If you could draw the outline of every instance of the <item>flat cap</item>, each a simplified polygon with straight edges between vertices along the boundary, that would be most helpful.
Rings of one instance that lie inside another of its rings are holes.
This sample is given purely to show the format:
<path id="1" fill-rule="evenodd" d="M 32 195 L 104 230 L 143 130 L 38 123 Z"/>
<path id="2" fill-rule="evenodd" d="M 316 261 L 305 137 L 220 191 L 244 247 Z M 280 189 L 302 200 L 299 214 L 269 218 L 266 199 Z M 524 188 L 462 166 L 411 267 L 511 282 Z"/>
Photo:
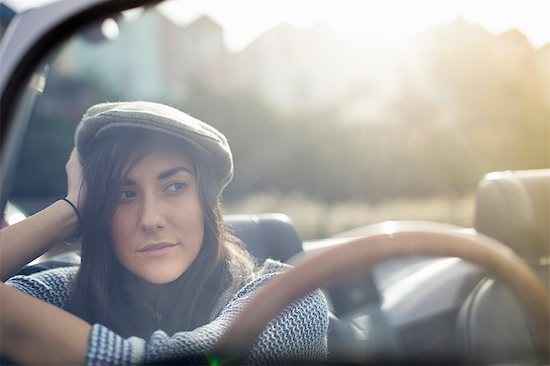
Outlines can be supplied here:
<path id="1" fill-rule="evenodd" d="M 205 153 L 208 163 L 212 164 L 215 177 L 220 193 L 233 177 L 233 165 L 232 154 L 226 138 L 223 134 L 213 127 L 175 108 L 157 103 L 136 101 L 132 102 L 100 103 L 89 108 L 78 125 L 75 134 L 75 145 L 80 156 L 85 162 L 94 146 L 94 142 L 107 132 L 115 128 L 138 128 L 165 133 L 179 138 Z"/>

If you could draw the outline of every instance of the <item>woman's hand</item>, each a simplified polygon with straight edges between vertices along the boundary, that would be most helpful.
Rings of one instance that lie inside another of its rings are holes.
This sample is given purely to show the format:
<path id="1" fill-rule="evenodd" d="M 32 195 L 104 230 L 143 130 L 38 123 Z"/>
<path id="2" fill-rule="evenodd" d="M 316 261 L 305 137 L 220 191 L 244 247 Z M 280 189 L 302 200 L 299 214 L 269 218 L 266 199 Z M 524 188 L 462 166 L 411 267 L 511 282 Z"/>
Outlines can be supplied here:
<path id="1" fill-rule="evenodd" d="M 43 254 L 58 244 L 75 237 L 82 229 L 79 217 L 68 203 L 62 200 L 58 200 L 41 211 L 16 224 L 3 228 L 0 233 L 0 281 L 4 281 L 14 274 L 31 261 Z M 74 148 L 66 166 L 68 178 L 68 187 L 67 198 L 77 209 L 82 206 L 84 195 L 84 188 L 82 176 L 82 167 L 80 163 L 78 154 Z"/>
<path id="2" fill-rule="evenodd" d="M 76 148 L 73 148 L 70 156 L 65 168 L 67 175 L 67 183 L 68 189 L 66 198 L 74 204 L 78 208 L 82 207 L 83 200 L 85 192 L 85 188 L 83 182 L 82 166 L 80 162 L 79 156 Z"/>

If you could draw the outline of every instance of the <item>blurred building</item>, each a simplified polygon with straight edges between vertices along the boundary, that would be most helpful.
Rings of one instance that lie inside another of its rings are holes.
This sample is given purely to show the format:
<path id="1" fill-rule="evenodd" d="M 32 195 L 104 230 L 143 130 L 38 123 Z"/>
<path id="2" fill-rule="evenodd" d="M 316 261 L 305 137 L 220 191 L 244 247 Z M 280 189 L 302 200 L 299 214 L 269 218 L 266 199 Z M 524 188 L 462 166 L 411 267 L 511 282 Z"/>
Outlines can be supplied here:
<path id="1" fill-rule="evenodd" d="M 210 66 L 225 56 L 222 28 L 207 17 L 201 17 L 185 27 L 177 25 L 154 9 L 150 9 L 139 16 L 128 19 L 121 16 L 117 21 L 120 30 L 117 38 L 106 42 L 101 41 L 91 34 L 100 31 L 101 23 L 88 30 L 71 44 L 58 59 L 57 64 L 61 71 L 86 79 L 94 79 L 96 83 L 110 90 L 112 94 L 123 96 L 128 99 L 144 99 L 153 100 L 160 99 L 177 101 L 185 98 L 187 81 L 207 75 Z"/>

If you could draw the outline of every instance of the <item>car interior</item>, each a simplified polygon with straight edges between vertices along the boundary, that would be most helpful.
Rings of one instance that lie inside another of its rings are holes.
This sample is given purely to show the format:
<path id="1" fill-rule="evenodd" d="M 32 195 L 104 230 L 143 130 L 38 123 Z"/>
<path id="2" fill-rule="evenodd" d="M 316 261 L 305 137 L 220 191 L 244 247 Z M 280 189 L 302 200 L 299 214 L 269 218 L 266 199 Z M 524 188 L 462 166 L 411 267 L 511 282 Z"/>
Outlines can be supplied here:
<path id="1" fill-rule="evenodd" d="M 529 317 L 507 287 L 493 278 L 481 268 L 458 258 L 404 257 L 386 262 L 325 290 L 330 305 L 329 328 L 329 352 L 332 361 L 357 363 L 410 361 L 422 363 L 466 364 L 537 363 L 541 362 Z M 479 184 L 476 211 L 476 227 L 470 230 L 496 238 L 521 254 L 548 287 L 548 204 L 550 181 L 550 170 L 540 171 L 513 171 L 489 173 Z M 231 231 L 259 261 L 269 258 L 291 263 L 293 258 L 314 255 L 303 251 L 303 243 L 288 216 L 280 213 L 228 215 L 226 222 Z M 79 256 L 74 250 L 43 259 L 20 270 L 20 274 L 28 274 L 60 266 L 79 265 Z M 323 250 L 323 242 L 313 243 Z M 418 293 L 416 298 L 411 297 L 411 291 Z"/>
<path id="2" fill-rule="evenodd" d="M 525 307 L 522 299 L 490 270 L 454 255 L 440 256 L 411 252 L 410 254 L 397 256 L 372 266 L 367 265 L 344 280 L 323 289 L 329 305 L 329 357 L 326 364 L 445 364 L 466 365 L 489 364 L 546 364 L 550 363 L 548 349 L 540 345 L 541 339 L 535 328 L 541 327 Z M 448 231 L 470 238 L 489 237 L 519 256 L 546 288 L 550 290 L 550 168 L 539 169 L 494 171 L 487 173 L 477 184 L 473 227 L 448 226 Z M 386 221 L 325 238 L 303 240 L 290 216 L 283 212 L 259 213 L 233 213 L 226 215 L 226 222 L 229 229 L 258 260 L 272 258 L 299 267 L 307 261 L 356 239 L 384 234 L 391 240 L 395 227 L 414 231 L 415 224 L 423 228 L 421 221 Z M 35 87 L 45 64 L 36 60 L 33 65 L 42 65 L 35 70 L 28 61 L 19 66 L 10 81 L 2 84 L 2 184 L 2 209 L 11 197 L 8 187 L 13 184 L 16 161 L 23 148 L 21 142 L 27 131 L 33 111 L 31 107 L 40 92 Z M 18 272 L 26 275 L 61 266 L 74 266 L 80 263 L 77 244 L 65 243 L 31 263 Z M 56 20 L 70 29 L 78 29 L 72 22 L 88 17 L 98 20 L 115 9 L 131 7 L 130 2 L 106 5 L 106 1 L 89 0 L 89 5 L 75 5 L 65 20 Z M 55 25 L 48 36 L 36 36 L 41 47 L 27 52 L 26 57 L 53 58 L 57 53 L 60 40 L 67 41 L 61 35 L 61 26 Z M 7 158 L 8 151 L 15 154 Z M 14 143 L 7 140 L 20 139 Z M 547 320 L 550 309 L 546 309 Z"/>

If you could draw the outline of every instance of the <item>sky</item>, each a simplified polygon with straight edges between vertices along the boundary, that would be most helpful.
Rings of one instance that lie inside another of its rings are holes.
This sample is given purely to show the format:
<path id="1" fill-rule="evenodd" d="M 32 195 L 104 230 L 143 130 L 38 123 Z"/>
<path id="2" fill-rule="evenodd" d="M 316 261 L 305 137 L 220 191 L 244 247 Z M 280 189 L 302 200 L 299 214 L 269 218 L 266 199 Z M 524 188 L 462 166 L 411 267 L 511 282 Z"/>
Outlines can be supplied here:
<path id="1" fill-rule="evenodd" d="M 505 1 L 489 0 L 475 1 L 471 0 L 455 1 L 449 0 L 429 1 L 407 0 L 396 1 L 352 0 L 335 1 L 309 0 L 282 0 L 278 1 L 266 0 L 231 1 L 227 0 L 173 0 L 161 5 L 161 11 L 178 23 L 185 24 L 193 20 L 200 14 L 208 14 L 223 27 L 227 48 L 237 52 L 268 29 L 284 21 L 303 29 L 320 22 L 327 22 L 332 26 L 356 37 L 375 40 L 400 40 L 437 24 L 449 23 L 460 17 L 471 23 L 480 25 L 489 31 L 497 34 L 515 28 L 526 35 L 534 47 L 538 48 L 550 42 L 550 0 Z M 51 0 L 6 0 L 7 4 L 18 10 L 32 7 Z"/>
<path id="2" fill-rule="evenodd" d="M 516 28 L 526 35 L 533 46 L 537 48 L 550 42 L 550 0 L 526 1 L 450 1 L 446 0 L 432 1 L 372 1 L 367 0 L 343 1 L 294 1 L 284 0 L 275 2 L 262 0 L 233 2 L 225 1 L 204 1 L 176 0 L 162 6 L 175 21 L 185 23 L 193 19 L 196 13 L 205 10 L 227 30 L 231 29 L 231 33 L 226 32 L 226 41 L 230 49 L 240 49 L 264 31 L 281 22 L 285 21 L 300 28 L 306 28 L 316 23 L 324 21 L 339 29 L 358 37 L 377 40 L 400 40 L 437 24 L 449 23 L 460 17 L 471 23 L 478 24 L 493 33 L 499 33 Z M 181 11 L 184 3 L 187 11 Z"/>

